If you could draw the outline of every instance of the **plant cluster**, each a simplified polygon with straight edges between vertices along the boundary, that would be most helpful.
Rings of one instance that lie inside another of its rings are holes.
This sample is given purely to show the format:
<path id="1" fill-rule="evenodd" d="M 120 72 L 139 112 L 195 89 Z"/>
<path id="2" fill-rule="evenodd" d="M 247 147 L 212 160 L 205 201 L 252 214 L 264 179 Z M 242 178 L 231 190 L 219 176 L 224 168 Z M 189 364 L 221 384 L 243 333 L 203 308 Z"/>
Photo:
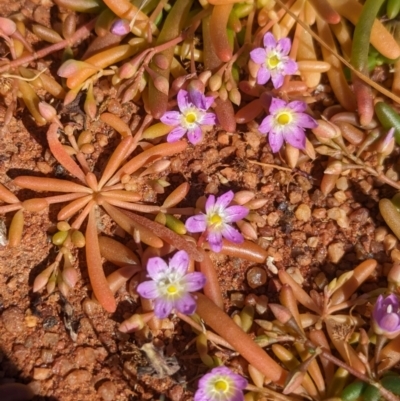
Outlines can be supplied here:
<path id="1" fill-rule="evenodd" d="M 52 241 L 58 252 L 54 261 L 35 277 L 33 291 L 60 291 L 66 298 L 77 282 L 77 251 L 83 247 L 93 296 L 108 313 L 117 311 L 116 292 L 134 276 L 140 282 L 135 290 L 141 304 L 136 313 L 121 323 L 119 330 L 126 333 L 142 330 L 146 325 L 156 330 L 173 314 L 193 327 L 199 359 L 211 370 L 200 379 L 194 400 L 221 401 L 269 399 L 292 401 L 303 399 L 342 401 L 399 400 L 400 377 L 391 370 L 400 360 L 399 265 L 394 264 L 388 276 L 388 287 L 361 294 L 360 286 L 377 270 L 377 261 L 369 259 L 309 295 L 285 270 L 276 271 L 281 286 L 279 303 L 268 303 L 271 319 L 255 319 L 256 308 L 249 305 L 232 317 L 226 313 L 212 254 L 220 253 L 271 266 L 267 251 L 258 244 L 257 224 L 265 199 L 256 199 L 254 192 L 229 190 L 217 196 L 200 197 L 194 206 L 178 207 L 190 192 L 190 184 L 185 182 L 165 194 L 170 182 L 170 158 L 200 144 L 216 126 L 233 133 L 238 124 L 267 137 L 271 153 L 280 157 L 279 164 L 254 163 L 269 167 L 293 170 L 318 158 L 325 167 L 320 189 L 326 197 L 341 178 L 354 170 L 399 190 L 399 180 L 389 171 L 400 145 L 400 46 L 389 29 L 400 11 L 397 0 L 366 0 L 363 5 L 356 0 L 262 0 L 243 2 L 224 0 L 129 1 L 125 0 L 55 0 L 60 19 L 51 26 L 34 24 L 21 14 L 0 18 L 0 35 L 7 50 L 0 62 L 0 75 L 9 90 L 0 92 L 7 109 L 3 124 L 7 127 L 20 104 L 26 108 L 39 127 L 48 124 L 47 137 L 48 150 L 67 175 L 63 178 L 23 175 L 14 178 L 12 185 L 38 193 L 37 197 L 21 201 L 6 185 L 0 184 L 0 214 L 15 212 L 8 230 L 8 247 L 22 246 L 24 214 L 43 212 L 55 204 L 61 204 Z M 82 95 L 85 122 L 99 122 L 116 132 L 116 145 L 101 171 L 92 163 L 94 132 L 61 117 L 61 108 L 79 104 Z M 105 109 L 95 93 L 105 83 L 115 88 L 115 95 L 122 104 L 136 104 L 143 117 L 128 122 Z M 400 199 L 398 194 L 392 199 L 381 199 L 379 205 L 382 217 L 400 240 Z M 235 351 L 246 360 L 245 374 L 225 366 L 210 344 Z M 371 79 L 370 65 L 393 66 L 391 91 Z M 130 237 L 135 249 L 100 231 L 102 216 Z M 318 94 L 327 81 L 334 96 L 319 102 Z M 32 34 L 50 45 L 34 50 L 28 38 Z M 106 278 L 103 268 L 103 258 L 119 267 Z M 157 195 L 165 195 L 162 205 L 157 202 Z M 55 77 L 48 72 L 57 67 Z M 80 43 L 87 44 L 83 53 Z"/>

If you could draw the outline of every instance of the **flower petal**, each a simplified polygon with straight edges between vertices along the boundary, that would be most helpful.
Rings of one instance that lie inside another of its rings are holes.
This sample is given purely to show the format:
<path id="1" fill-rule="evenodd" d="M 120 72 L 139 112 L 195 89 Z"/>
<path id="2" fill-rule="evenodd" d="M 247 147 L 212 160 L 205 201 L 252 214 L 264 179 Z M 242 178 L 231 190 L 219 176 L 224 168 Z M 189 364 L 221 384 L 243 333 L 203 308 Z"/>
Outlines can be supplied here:
<path id="1" fill-rule="evenodd" d="M 207 238 L 210 246 L 210 249 L 215 252 L 220 252 L 222 248 L 222 236 L 221 232 L 210 231 Z"/>
<path id="2" fill-rule="evenodd" d="M 291 40 L 288 38 L 286 37 L 279 40 L 278 39 L 277 45 L 277 49 L 281 54 L 285 56 L 289 54 L 291 47 Z"/>
<path id="3" fill-rule="evenodd" d="M 195 311 L 197 306 L 196 302 L 193 297 L 189 294 L 184 294 L 182 297 L 175 301 L 175 308 L 180 312 L 186 315 L 192 315 Z"/>
<path id="4" fill-rule="evenodd" d="M 258 71 L 257 74 L 257 84 L 262 85 L 263 85 L 268 82 L 271 76 L 271 74 L 269 70 L 268 70 L 263 64 Z"/>
<path id="5" fill-rule="evenodd" d="M 196 392 L 194 396 L 194 401 L 209 401 L 209 396 L 205 389 L 199 388 Z"/>
<path id="6" fill-rule="evenodd" d="M 278 153 L 281 148 L 284 142 L 283 135 L 275 131 L 270 131 L 268 135 L 269 144 L 273 153 Z"/>
<path id="7" fill-rule="evenodd" d="M 238 243 L 243 243 L 244 239 L 243 235 L 236 229 L 231 226 L 227 224 L 226 224 L 223 229 L 222 232 L 223 237 L 232 242 L 235 243 L 240 244 Z"/>
<path id="8" fill-rule="evenodd" d="M 157 317 L 161 319 L 168 317 L 168 316 L 171 312 L 174 306 L 174 302 L 161 298 L 157 298 L 156 300 L 155 298 L 154 312 Z"/>
<path id="9" fill-rule="evenodd" d="M 190 217 L 186 220 L 185 226 L 188 231 L 192 233 L 203 232 L 206 230 L 207 226 L 206 220 L 206 216 L 202 214 L 201 214 Z"/>
<path id="10" fill-rule="evenodd" d="M 287 103 L 283 100 L 276 98 L 272 98 L 271 103 L 269 110 L 270 114 L 274 114 L 278 112 L 283 108 L 286 107 Z"/>
<path id="11" fill-rule="evenodd" d="M 196 108 L 200 109 L 204 109 L 204 99 L 203 101 L 204 96 L 201 92 L 195 89 L 192 89 L 189 94 L 189 98 L 191 102 Z"/>
<path id="12" fill-rule="evenodd" d="M 200 118 L 199 123 L 202 125 L 215 125 L 216 123 L 216 114 L 212 113 L 206 113 Z"/>
<path id="13" fill-rule="evenodd" d="M 296 124 L 301 127 L 308 128 L 314 128 L 318 126 L 318 124 L 312 117 L 307 114 L 304 113 L 300 113 L 296 116 L 297 118 Z"/>
<path id="14" fill-rule="evenodd" d="M 182 89 L 180 89 L 177 95 L 177 103 L 179 108 L 181 112 L 185 112 L 186 109 L 190 107 L 191 103 L 189 99 L 189 95 L 187 91 Z"/>
<path id="15" fill-rule="evenodd" d="M 206 278 L 203 273 L 198 272 L 194 272 L 192 273 L 188 273 L 185 277 L 185 291 L 190 292 L 197 291 L 203 288 L 205 284 L 206 280 Z"/>
<path id="16" fill-rule="evenodd" d="M 188 269 L 189 263 L 189 257 L 186 251 L 179 251 L 174 254 L 172 258 L 170 259 L 169 264 L 170 269 L 175 271 L 181 277 L 185 276 L 186 273 Z"/>
<path id="17" fill-rule="evenodd" d="M 273 34 L 269 32 L 267 32 L 264 36 L 263 41 L 264 47 L 268 49 L 269 48 L 275 48 L 277 45 L 276 41 Z"/>
<path id="18" fill-rule="evenodd" d="M 205 205 L 205 210 L 207 214 L 214 208 L 215 202 L 215 197 L 214 195 L 210 195 L 207 199 Z"/>
<path id="19" fill-rule="evenodd" d="M 284 134 L 283 133 L 284 140 L 294 147 L 298 149 L 305 149 L 306 139 L 305 133 L 303 132 L 305 131 L 300 128 L 295 126 L 290 128 L 291 129 L 284 127 L 286 128 Z"/>
<path id="20" fill-rule="evenodd" d="M 208 110 L 214 102 L 215 98 L 212 96 L 203 96 L 203 98 L 204 110 Z"/>
<path id="21" fill-rule="evenodd" d="M 379 325 L 382 330 L 389 332 L 393 332 L 400 329 L 399 328 L 400 319 L 399 316 L 395 313 L 389 313 L 382 317 L 383 318 L 379 321 Z"/>
<path id="22" fill-rule="evenodd" d="M 197 126 L 193 129 L 188 131 L 187 135 L 189 142 L 195 145 L 201 141 L 203 137 L 203 134 L 201 128 L 198 126 Z"/>
<path id="23" fill-rule="evenodd" d="M 157 282 L 160 278 L 164 277 L 166 270 L 167 272 L 168 266 L 167 264 L 162 258 L 158 257 L 153 257 L 148 260 L 147 264 L 147 268 L 148 276 Z"/>
<path id="24" fill-rule="evenodd" d="M 293 60 L 289 58 L 288 60 L 283 63 L 283 68 L 282 70 L 285 75 L 290 75 L 294 74 L 298 71 L 298 67 L 297 63 Z"/>
<path id="25" fill-rule="evenodd" d="M 177 111 L 167 111 L 160 119 L 161 122 L 167 125 L 172 126 L 176 126 L 180 124 L 181 118 L 181 113 L 180 113 Z"/>
<path id="26" fill-rule="evenodd" d="M 147 281 L 140 283 L 137 287 L 136 291 L 138 292 L 141 297 L 148 299 L 156 299 L 159 295 L 159 293 L 157 285 L 155 281 Z"/>
<path id="27" fill-rule="evenodd" d="M 298 113 L 303 113 L 305 112 L 307 108 L 307 104 L 303 101 L 293 101 L 289 103 L 288 103 L 287 107 L 294 111 Z"/>
<path id="28" fill-rule="evenodd" d="M 218 197 L 215 203 L 215 209 L 222 210 L 226 209 L 234 198 L 234 194 L 233 191 L 229 191 L 224 194 Z"/>
<path id="29" fill-rule="evenodd" d="M 262 66 L 265 62 L 266 58 L 266 53 L 265 49 L 261 48 L 256 48 L 250 52 L 250 56 L 251 60 L 257 64 L 261 64 Z"/>
<path id="30" fill-rule="evenodd" d="M 284 80 L 284 78 L 283 74 L 277 73 L 275 74 L 271 74 L 271 80 L 275 89 L 276 89 L 280 88 L 283 84 Z"/>
<path id="31" fill-rule="evenodd" d="M 273 122 L 274 120 L 272 115 L 268 115 L 270 116 L 265 117 L 261 123 L 258 129 L 260 133 L 264 134 L 264 135 L 271 131 L 273 127 Z"/>
<path id="32" fill-rule="evenodd" d="M 182 127 L 176 127 L 168 134 L 167 138 L 167 142 L 171 143 L 177 141 L 183 137 L 187 131 L 188 130 Z"/>
<path id="33" fill-rule="evenodd" d="M 235 205 L 236 206 L 231 206 L 226 209 L 225 212 L 225 222 L 229 223 L 234 222 L 235 222 L 244 218 L 249 214 L 249 209 L 243 206 L 239 206 Z"/>

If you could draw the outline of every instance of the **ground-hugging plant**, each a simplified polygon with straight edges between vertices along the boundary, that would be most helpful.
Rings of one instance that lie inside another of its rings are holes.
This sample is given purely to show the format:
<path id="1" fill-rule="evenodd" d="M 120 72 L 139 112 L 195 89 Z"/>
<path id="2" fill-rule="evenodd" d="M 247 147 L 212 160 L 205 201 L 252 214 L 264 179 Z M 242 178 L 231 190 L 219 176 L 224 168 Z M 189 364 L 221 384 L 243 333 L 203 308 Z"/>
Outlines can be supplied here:
<path id="1" fill-rule="evenodd" d="M 257 225 L 265 199 L 252 199 L 255 193 L 226 191 L 198 200 L 196 207 L 176 207 L 187 195 L 191 185 L 184 183 L 174 189 L 161 206 L 144 203 L 141 189 L 147 185 L 162 194 L 167 183 L 168 158 L 202 142 L 209 127 L 217 124 L 226 131 L 235 132 L 237 124 L 266 137 L 277 164 L 255 163 L 279 169 L 300 169 L 304 163 L 323 158 L 325 171 L 319 188 L 326 197 L 333 191 L 341 178 L 358 169 L 365 175 L 400 190 L 396 175 L 387 173 L 399 149 L 400 119 L 397 113 L 400 89 L 400 46 L 377 17 L 384 7 L 388 18 L 395 19 L 400 11 L 395 1 L 317 0 L 237 2 L 228 0 L 193 1 L 189 0 L 131 3 L 126 0 L 57 0 L 62 22 L 51 27 L 34 24 L 19 15 L 0 19 L 0 33 L 9 52 L 3 56 L 0 72 L 10 91 L 1 90 L 7 107 L 4 124 L 11 122 L 20 98 L 38 125 L 51 124 L 47 134 L 49 151 L 70 176 L 64 179 L 23 175 L 13 181 L 18 187 L 46 193 L 21 202 L 9 189 L 0 184 L 0 213 L 15 212 L 9 230 L 9 247 L 20 246 L 25 213 L 42 212 L 55 203 L 65 203 L 58 214 L 53 242 L 59 251 L 55 261 L 36 277 L 33 290 L 53 292 L 56 287 L 66 296 L 76 283 L 75 248 L 85 248 L 89 277 L 95 297 L 108 312 L 116 311 L 115 293 L 132 275 L 139 274 L 140 308 L 119 326 L 122 332 L 161 327 L 160 320 L 175 314 L 194 328 L 199 359 L 212 370 L 201 379 L 194 400 L 253 400 L 264 397 L 280 400 L 312 399 L 357 400 L 397 399 L 399 378 L 390 371 L 400 360 L 398 298 L 394 293 L 383 299 L 386 288 L 362 295 L 359 287 L 376 270 L 377 262 L 370 259 L 329 283 L 322 291 L 308 294 L 285 270 L 278 271 L 259 244 Z M 266 265 L 277 274 L 281 286 L 279 304 L 268 305 L 276 320 L 254 319 L 255 309 L 248 306 L 232 317 L 225 312 L 223 296 L 212 260 L 214 251 Z M 65 106 L 79 103 L 79 93 L 86 92 L 83 108 L 87 119 L 103 121 L 122 135 L 101 173 L 90 169 L 86 158 L 93 141 L 85 132 L 76 139 L 72 125 L 62 123 L 55 109 L 41 101 L 63 100 Z M 136 103 L 146 116 L 142 127 L 133 135 L 129 125 L 112 113 L 105 112 L 95 93 L 104 84 L 116 86 L 116 97 L 124 103 Z M 208 348 L 211 342 L 239 353 L 247 361 L 248 381 L 227 367 L 218 367 L 223 361 Z M 137 247 L 132 250 L 114 239 L 98 234 L 100 209 L 133 238 Z M 381 215 L 400 239 L 398 197 L 380 200 Z M 395 66 L 392 76 L 392 91 L 370 78 L 370 65 Z M 51 63 L 34 68 L 32 64 L 63 49 L 63 55 L 55 77 L 49 73 Z M 50 45 L 36 51 L 27 40 L 26 29 Z M 389 275 L 389 291 L 398 294 L 398 265 Z M 102 256 L 120 268 L 107 277 L 102 270 Z M 324 87 L 321 75 L 326 73 L 334 99 Z M 365 310 L 372 312 L 370 325 L 361 317 Z M 90 36 L 90 42 L 84 53 L 78 45 Z M 336 223 L 345 227 L 346 212 Z M 148 270 L 151 281 L 145 279 L 144 267 Z"/>

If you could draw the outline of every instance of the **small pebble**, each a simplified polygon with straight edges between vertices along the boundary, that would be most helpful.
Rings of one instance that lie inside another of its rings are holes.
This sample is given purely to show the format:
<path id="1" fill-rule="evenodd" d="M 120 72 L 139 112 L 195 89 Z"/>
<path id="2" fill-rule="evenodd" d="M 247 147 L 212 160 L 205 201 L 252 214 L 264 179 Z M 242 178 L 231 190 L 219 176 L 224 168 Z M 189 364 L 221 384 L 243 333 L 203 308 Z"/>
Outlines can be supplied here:
<path id="1" fill-rule="evenodd" d="M 300 204 L 297 209 L 296 208 L 295 215 L 297 220 L 306 222 L 310 220 L 311 216 L 311 210 L 309 206 L 305 204 Z"/>
<path id="2" fill-rule="evenodd" d="M 289 196 L 289 200 L 291 204 L 296 204 L 302 201 L 302 193 L 292 191 Z"/>
<path id="3" fill-rule="evenodd" d="M 91 374 L 86 370 L 82 369 L 77 369 L 68 374 L 68 375 L 65 380 L 67 384 L 68 385 L 76 387 L 77 386 L 81 385 L 81 384 L 89 382 L 91 378 Z"/>
<path id="4" fill-rule="evenodd" d="M 76 349 L 75 354 L 75 362 L 76 362 L 78 366 L 82 367 L 83 366 L 87 366 L 93 364 L 96 360 L 96 356 L 94 351 L 93 348 L 87 347 L 80 347 Z"/>
<path id="5" fill-rule="evenodd" d="M 248 270 L 246 277 L 247 277 L 248 286 L 249 285 L 252 289 L 257 288 L 265 284 L 267 280 L 267 275 L 265 269 L 258 267 L 253 267 Z"/>
<path id="6" fill-rule="evenodd" d="M 341 190 L 342 191 L 346 191 L 349 187 L 349 185 L 347 177 L 343 177 L 343 176 L 336 181 L 336 185 L 337 189 Z"/>
<path id="7" fill-rule="evenodd" d="M 52 370 L 54 374 L 58 375 L 63 377 L 64 376 L 72 370 L 74 369 L 74 365 L 66 356 L 62 356 L 57 359 L 53 365 Z"/>
<path id="8" fill-rule="evenodd" d="M 33 379 L 36 380 L 40 381 L 41 380 L 45 380 L 49 378 L 52 374 L 52 373 L 51 369 L 45 368 L 34 368 L 33 373 Z"/>
<path id="9" fill-rule="evenodd" d="M 237 292 L 233 292 L 230 296 L 230 300 L 233 306 L 237 307 L 238 308 L 243 308 L 244 306 L 244 294 Z"/>
<path id="10" fill-rule="evenodd" d="M 333 263 L 338 263 L 343 256 L 345 252 L 344 249 L 344 244 L 340 242 L 335 242 L 337 243 L 333 243 L 328 246 L 328 256 L 329 260 Z"/>
<path id="11" fill-rule="evenodd" d="M 98 395 L 100 396 L 103 401 L 113 401 L 115 398 L 117 391 L 117 389 L 115 385 L 110 381 L 104 381 L 100 386 L 97 391 Z"/>
<path id="12" fill-rule="evenodd" d="M 23 332 L 25 329 L 24 314 L 20 308 L 16 307 L 11 307 L 6 309 L 1 316 L 2 321 L 6 330 L 12 334 L 19 333 Z"/>
<path id="13" fill-rule="evenodd" d="M 255 173 L 247 172 L 243 174 L 243 181 L 245 186 L 252 189 L 256 188 L 258 183 L 258 178 L 256 174 Z"/>
<path id="14" fill-rule="evenodd" d="M 318 237 L 309 237 L 307 240 L 307 245 L 312 248 L 316 248 L 319 242 L 319 241 Z"/>

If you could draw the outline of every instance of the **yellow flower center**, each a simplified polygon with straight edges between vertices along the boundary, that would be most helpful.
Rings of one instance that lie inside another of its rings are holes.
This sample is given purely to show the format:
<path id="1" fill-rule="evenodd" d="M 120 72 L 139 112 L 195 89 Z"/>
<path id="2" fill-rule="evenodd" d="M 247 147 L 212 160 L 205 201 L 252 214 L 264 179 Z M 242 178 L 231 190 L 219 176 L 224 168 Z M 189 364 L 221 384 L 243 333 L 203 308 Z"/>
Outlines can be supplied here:
<path id="1" fill-rule="evenodd" d="M 278 57 L 275 55 L 271 57 L 269 57 L 267 62 L 269 67 L 273 69 L 274 68 L 276 68 L 280 61 Z"/>
<path id="2" fill-rule="evenodd" d="M 209 220 L 209 223 L 214 226 L 217 226 L 221 224 L 222 223 L 222 219 L 219 214 L 214 214 L 214 216 L 213 214 Z"/>
<path id="3" fill-rule="evenodd" d="M 196 114 L 192 112 L 188 112 L 190 113 L 186 114 L 185 118 L 187 123 L 191 124 L 192 123 L 196 122 Z"/>
<path id="4" fill-rule="evenodd" d="M 225 380 L 221 379 L 217 381 L 216 381 L 214 385 L 214 387 L 216 391 L 226 393 L 229 389 L 229 385 Z"/>
<path id="5" fill-rule="evenodd" d="M 286 125 L 291 122 L 292 118 L 291 114 L 287 112 L 282 112 L 278 114 L 276 118 L 277 122 L 281 125 Z"/>
<path id="6" fill-rule="evenodd" d="M 172 284 L 168 286 L 167 289 L 168 294 L 173 295 L 177 293 L 178 292 L 178 288 L 174 285 Z"/>

